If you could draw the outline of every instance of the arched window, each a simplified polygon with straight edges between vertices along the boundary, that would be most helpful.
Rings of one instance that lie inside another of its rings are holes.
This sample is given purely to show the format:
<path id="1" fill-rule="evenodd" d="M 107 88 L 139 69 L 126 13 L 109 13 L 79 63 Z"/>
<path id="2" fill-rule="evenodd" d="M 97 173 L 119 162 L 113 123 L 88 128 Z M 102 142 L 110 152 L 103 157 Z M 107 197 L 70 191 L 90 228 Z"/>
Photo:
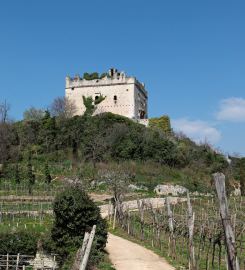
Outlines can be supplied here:
<path id="1" fill-rule="evenodd" d="M 117 101 L 117 96 L 115 94 L 114 99 L 114 101 Z"/>
<path id="2" fill-rule="evenodd" d="M 98 100 L 99 98 L 99 96 L 95 96 L 95 100 Z"/>

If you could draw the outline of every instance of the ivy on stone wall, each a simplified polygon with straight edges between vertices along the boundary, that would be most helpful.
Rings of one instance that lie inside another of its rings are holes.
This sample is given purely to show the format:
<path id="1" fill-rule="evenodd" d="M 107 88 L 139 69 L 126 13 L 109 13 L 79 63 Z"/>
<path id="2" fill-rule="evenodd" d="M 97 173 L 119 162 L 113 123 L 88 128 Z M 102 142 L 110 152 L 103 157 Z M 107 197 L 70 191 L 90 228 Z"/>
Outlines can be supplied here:
<path id="1" fill-rule="evenodd" d="M 106 97 L 107 96 L 103 97 L 103 94 L 102 96 L 100 92 L 100 97 L 99 95 L 98 100 L 97 98 L 94 102 L 95 105 L 97 105 L 103 101 Z"/>
<path id="2" fill-rule="evenodd" d="M 87 99 L 85 96 L 81 96 L 83 97 L 83 102 L 86 108 L 86 110 L 84 114 L 87 115 L 92 115 L 96 108 L 95 107 L 92 103 L 93 103 L 93 99 L 92 96 L 87 97 Z"/>
<path id="3" fill-rule="evenodd" d="M 93 100 L 92 96 L 87 97 L 87 99 L 84 95 L 83 98 L 83 102 L 86 108 L 86 110 L 84 114 L 87 115 L 92 115 L 95 111 L 97 107 L 95 106 L 96 104 L 97 105 L 103 101 L 106 97 L 106 96 L 101 95 L 101 92 L 100 95 L 98 98 L 99 99 Z M 95 105 L 93 105 L 93 103 L 92 105 L 93 101 L 94 103 Z"/>
<path id="4" fill-rule="evenodd" d="M 100 79 L 101 79 L 105 77 L 109 75 L 106 73 L 102 73 L 100 77 Z"/>
<path id="5" fill-rule="evenodd" d="M 163 130 L 167 133 L 171 133 L 172 131 L 171 126 L 170 119 L 168 115 L 164 115 L 158 118 L 153 118 L 149 119 L 149 125 L 152 129 L 157 130 Z"/>

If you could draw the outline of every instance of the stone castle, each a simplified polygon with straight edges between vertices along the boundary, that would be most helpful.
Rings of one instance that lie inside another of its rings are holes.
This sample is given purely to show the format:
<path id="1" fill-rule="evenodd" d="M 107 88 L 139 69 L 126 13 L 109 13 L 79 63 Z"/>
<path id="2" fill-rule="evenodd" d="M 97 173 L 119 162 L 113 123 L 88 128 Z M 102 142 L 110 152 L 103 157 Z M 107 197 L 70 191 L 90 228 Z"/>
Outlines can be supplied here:
<path id="1" fill-rule="evenodd" d="M 124 116 L 125 116 L 137 122 L 148 125 L 148 94 L 145 88 L 145 83 L 140 84 L 134 76 L 127 77 L 125 71 L 117 72 L 117 69 L 109 69 L 109 75 L 101 79 L 95 79 L 91 80 L 81 79 L 78 73 L 74 78 L 66 77 L 65 97 L 74 101 L 78 109 L 76 114 L 83 115 L 86 109 L 83 103 L 83 96 L 87 97 L 91 97 L 95 100 L 99 99 L 100 95 L 107 98 L 97 105 L 97 109 L 93 114 L 97 114 L 105 112 L 110 112 Z"/>

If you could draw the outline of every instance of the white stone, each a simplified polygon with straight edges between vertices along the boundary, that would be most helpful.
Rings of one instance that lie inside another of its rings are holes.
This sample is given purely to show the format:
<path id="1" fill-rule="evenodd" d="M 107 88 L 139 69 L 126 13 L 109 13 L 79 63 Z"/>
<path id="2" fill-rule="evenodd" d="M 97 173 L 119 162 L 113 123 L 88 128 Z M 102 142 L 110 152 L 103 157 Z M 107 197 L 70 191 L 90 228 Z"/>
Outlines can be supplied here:
<path id="1" fill-rule="evenodd" d="M 168 195 L 170 193 L 175 196 L 176 195 L 185 193 L 188 190 L 185 187 L 177 185 L 176 186 L 172 185 L 157 185 L 154 190 L 157 194 L 164 195 Z"/>

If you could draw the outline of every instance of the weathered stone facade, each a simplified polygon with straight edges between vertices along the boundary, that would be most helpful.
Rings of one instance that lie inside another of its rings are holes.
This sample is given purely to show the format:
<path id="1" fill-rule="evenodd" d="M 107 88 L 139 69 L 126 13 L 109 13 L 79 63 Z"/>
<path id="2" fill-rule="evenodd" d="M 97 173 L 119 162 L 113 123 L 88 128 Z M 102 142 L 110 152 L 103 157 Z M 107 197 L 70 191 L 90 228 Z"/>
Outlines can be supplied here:
<path id="1" fill-rule="evenodd" d="M 147 120 L 145 119 L 148 114 L 148 94 L 145 88 L 145 83 L 140 84 L 135 77 L 127 77 L 125 71 L 117 72 L 117 69 L 110 69 L 109 72 L 110 77 L 107 76 L 101 79 L 88 80 L 84 79 L 80 79 L 79 75 L 75 75 L 74 79 L 67 76 L 66 79 L 65 96 L 71 100 L 74 100 L 78 110 L 77 110 L 76 114 L 83 115 L 86 109 L 83 103 L 83 96 L 88 97 L 92 97 L 94 101 L 99 98 L 100 94 L 107 97 L 102 102 L 97 105 L 97 109 L 93 114 L 97 114 L 105 112 L 110 112 L 128 117 L 132 119 L 139 120 L 138 122 L 147 125 Z"/>

